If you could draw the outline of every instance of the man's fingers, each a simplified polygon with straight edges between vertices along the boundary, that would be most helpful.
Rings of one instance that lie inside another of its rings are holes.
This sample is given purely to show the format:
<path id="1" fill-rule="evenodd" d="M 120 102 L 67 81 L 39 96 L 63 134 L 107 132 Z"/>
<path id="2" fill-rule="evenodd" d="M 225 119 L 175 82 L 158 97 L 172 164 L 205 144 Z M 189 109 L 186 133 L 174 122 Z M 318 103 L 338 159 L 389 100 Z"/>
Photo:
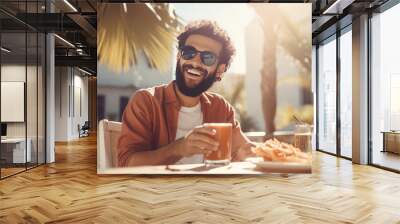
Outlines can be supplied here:
<path id="1" fill-rule="evenodd" d="M 209 144 L 213 146 L 218 146 L 219 144 L 220 143 L 213 138 L 207 135 L 203 134 L 196 133 L 191 136 L 191 140 L 196 141 L 201 141 Z"/>
<path id="2" fill-rule="evenodd" d="M 216 132 L 216 130 L 210 127 L 207 127 L 199 126 L 194 129 L 192 130 L 196 133 L 200 133 L 205 134 L 212 136 L 215 136 Z"/>
<path id="3" fill-rule="evenodd" d="M 210 143 L 199 140 L 196 140 L 191 142 L 192 143 L 192 147 L 195 147 L 201 149 L 201 153 L 202 152 L 214 151 L 218 149 L 218 146 L 211 144 Z"/>
<path id="4" fill-rule="evenodd" d="M 204 141 L 200 140 L 196 140 L 192 141 L 192 146 L 196 146 L 207 150 L 214 150 L 218 149 L 218 145 L 212 144 L 209 142 Z"/>

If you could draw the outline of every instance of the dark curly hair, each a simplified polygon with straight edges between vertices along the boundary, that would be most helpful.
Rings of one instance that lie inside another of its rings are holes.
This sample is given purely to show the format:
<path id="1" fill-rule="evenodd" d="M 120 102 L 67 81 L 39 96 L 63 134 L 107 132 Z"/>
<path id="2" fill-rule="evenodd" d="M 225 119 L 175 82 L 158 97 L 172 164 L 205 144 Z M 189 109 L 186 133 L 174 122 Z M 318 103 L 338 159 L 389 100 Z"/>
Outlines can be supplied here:
<path id="1" fill-rule="evenodd" d="M 184 46 L 186 41 L 189 36 L 194 34 L 203 35 L 215 40 L 222 44 L 221 54 L 219 58 L 219 64 L 226 64 L 226 69 L 229 68 L 232 61 L 232 58 L 235 53 L 235 49 L 230 38 L 226 32 L 226 31 L 219 27 L 216 22 L 212 21 L 204 20 L 195 21 L 190 23 L 186 25 L 183 32 L 177 37 L 178 41 L 178 48 L 180 49 Z"/>

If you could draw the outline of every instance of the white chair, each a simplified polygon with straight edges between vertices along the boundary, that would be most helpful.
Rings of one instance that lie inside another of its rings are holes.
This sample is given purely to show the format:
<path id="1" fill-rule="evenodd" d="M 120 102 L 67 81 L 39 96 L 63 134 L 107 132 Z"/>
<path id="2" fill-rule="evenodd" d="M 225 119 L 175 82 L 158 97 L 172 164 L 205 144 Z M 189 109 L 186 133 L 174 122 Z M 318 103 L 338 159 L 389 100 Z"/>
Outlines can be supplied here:
<path id="1" fill-rule="evenodd" d="M 97 170 L 99 174 L 103 170 L 117 166 L 118 158 L 117 146 L 122 126 L 122 122 L 107 121 L 109 120 L 105 119 L 99 122 L 98 136 L 97 159 Z"/>

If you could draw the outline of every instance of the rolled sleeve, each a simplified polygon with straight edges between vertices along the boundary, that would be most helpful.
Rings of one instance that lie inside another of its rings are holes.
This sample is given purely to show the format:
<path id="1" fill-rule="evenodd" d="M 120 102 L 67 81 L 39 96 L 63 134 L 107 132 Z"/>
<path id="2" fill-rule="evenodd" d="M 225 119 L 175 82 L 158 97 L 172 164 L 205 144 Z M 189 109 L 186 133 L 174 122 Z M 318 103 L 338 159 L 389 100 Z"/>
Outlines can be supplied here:
<path id="1" fill-rule="evenodd" d="M 125 109 L 123 113 L 122 122 L 122 128 L 120 137 L 118 141 L 118 167 L 128 166 L 127 165 L 129 158 L 132 154 L 136 152 L 150 150 L 152 146 L 152 121 L 151 116 L 152 112 L 148 97 L 146 91 L 137 91 L 131 99 Z"/>

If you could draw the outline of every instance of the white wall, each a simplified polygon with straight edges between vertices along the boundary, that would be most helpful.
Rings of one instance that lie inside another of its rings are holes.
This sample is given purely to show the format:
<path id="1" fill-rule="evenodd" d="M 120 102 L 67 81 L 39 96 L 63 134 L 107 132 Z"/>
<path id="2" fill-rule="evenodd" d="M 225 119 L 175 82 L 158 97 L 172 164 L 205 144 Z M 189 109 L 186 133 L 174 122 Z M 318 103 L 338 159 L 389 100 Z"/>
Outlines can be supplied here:
<path id="1" fill-rule="evenodd" d="M 68 141 L 68 126 L 69 109 L 68 99 L 69 101 L 68 90 L 70 81 L 70 77 L 68 75 L 68 67 L 56 67 L 55 70 L 55 128 L 55 141 Z"/>
<path id="2" fill-rule="evenodd" d="M 68 67 L 56 67 L 55 98 L 55 122 L 56 128 L 55 137 L 55 141 L 67 141 L 79 138 L 78 128 L 78 124 L 83 125 L 85 121 L 88 121 L 88 78 L 83 76 L 83 73 L 74 68 Z M 82 107 L 82 114 L 80 114 L 79 105 Z M 78 103 L 80 99 L 82 103 Z"/>
<path id="3" fill-rule="evenodd" d="M 77 138 L 79 137 L 78 128 L 78 123 L 81 127 L 83 125 L 85 121 L 88 121 L 88 79 L 85 75 L 85 77 L 81 76 L 82 72 L 77 74 L 75 69 L 74 74 L 74 93 L 72 94 L 76 94 L 71 98 L 75 100 L 74 101 L 75 106 L 74 106 L 73 110 L 75 110 L 75 113 L 72 113 L 73 117 L 72 122 L 71 128 L 72 126 L 71 132 L 72 138 Z M 79 110 L 79 109 L 82 109 L 81 114 Z M 80 89 L 80 94 L 79 92 Z"/>

